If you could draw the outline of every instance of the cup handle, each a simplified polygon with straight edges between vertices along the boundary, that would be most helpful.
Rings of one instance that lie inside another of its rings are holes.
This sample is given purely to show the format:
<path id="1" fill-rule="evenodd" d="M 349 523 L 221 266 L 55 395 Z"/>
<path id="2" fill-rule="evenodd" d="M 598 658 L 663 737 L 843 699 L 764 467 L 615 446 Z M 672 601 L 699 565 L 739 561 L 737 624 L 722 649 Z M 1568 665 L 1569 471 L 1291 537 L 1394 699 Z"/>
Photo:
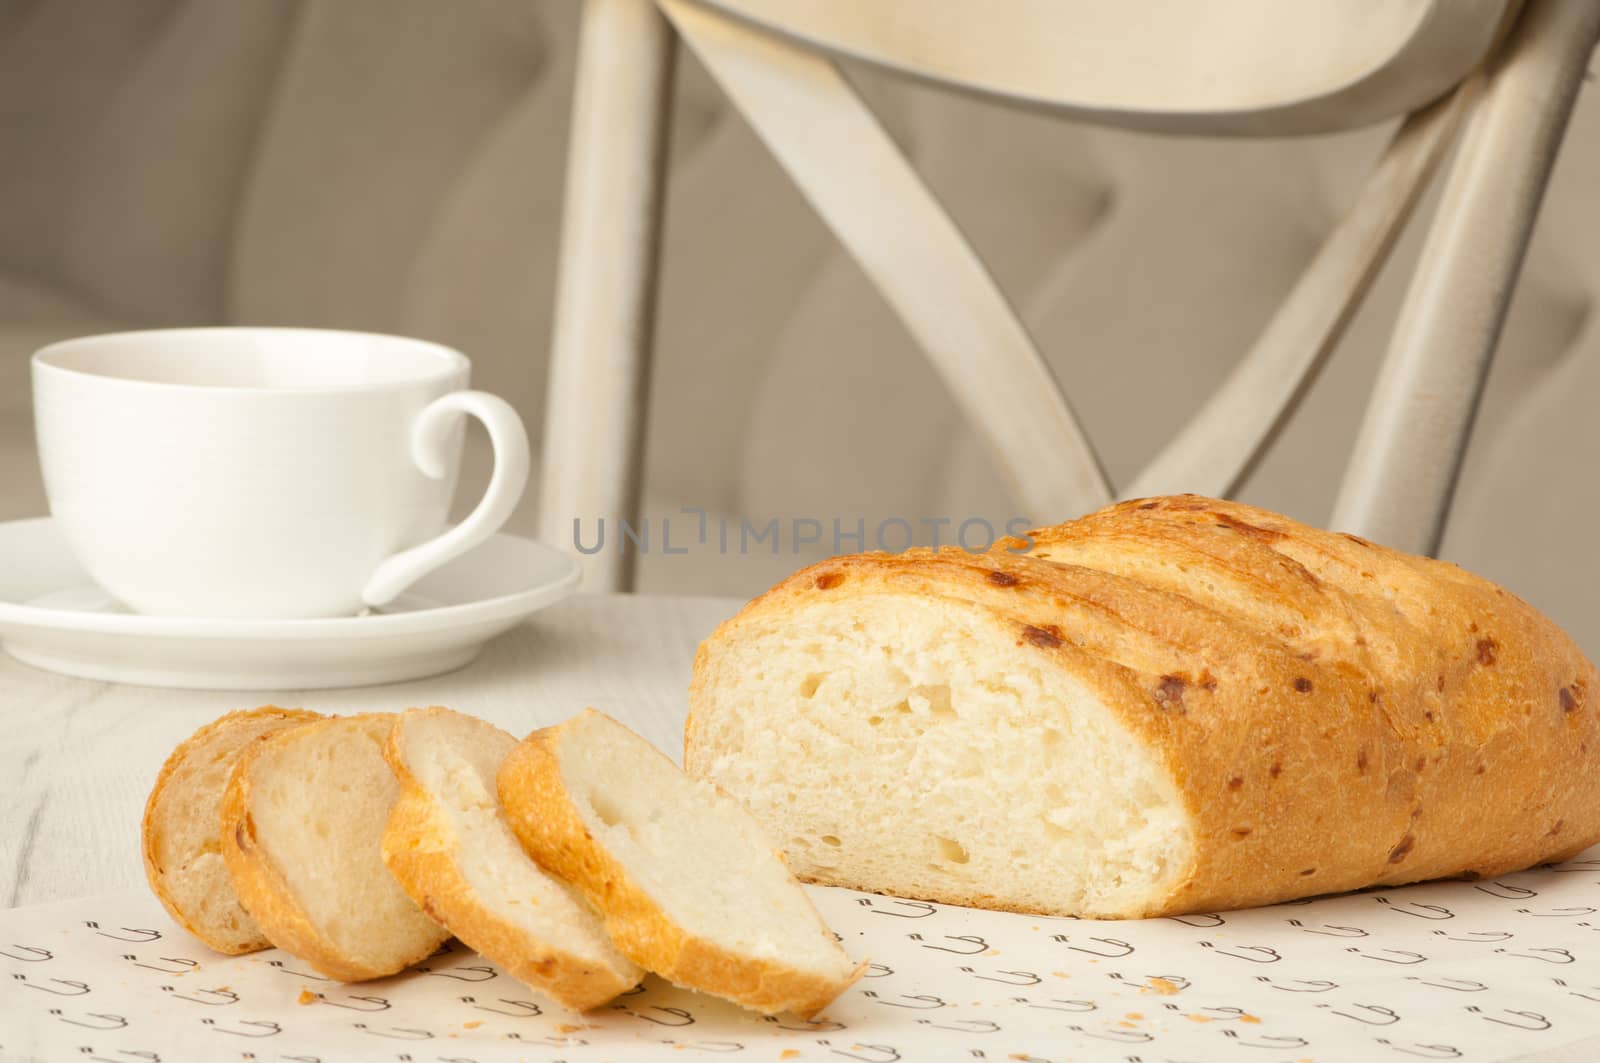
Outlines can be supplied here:
<path id="1" fill-rule="evenodd" d="M 387 604 L 422 576 L 487 540 L 509 519 L 524 491 L 530 468 L 530 448 L 525 428 L 511 404 L 494 395 L 474 389 L 447 393 L 425 407 L 414 422 L 411 435 L 412 457 L 419 469 L 430 478 L 443 479 L 449 471 L 445 442 L 449 431 L 461 415 L 475 416 L 486 427 L 494 450 L 494 465 L 489 485 L 480 503 L 463 521 L 429 541 L 386 558 L 372 574 L 362 592 L 363 602 L 374 607 Z"/>

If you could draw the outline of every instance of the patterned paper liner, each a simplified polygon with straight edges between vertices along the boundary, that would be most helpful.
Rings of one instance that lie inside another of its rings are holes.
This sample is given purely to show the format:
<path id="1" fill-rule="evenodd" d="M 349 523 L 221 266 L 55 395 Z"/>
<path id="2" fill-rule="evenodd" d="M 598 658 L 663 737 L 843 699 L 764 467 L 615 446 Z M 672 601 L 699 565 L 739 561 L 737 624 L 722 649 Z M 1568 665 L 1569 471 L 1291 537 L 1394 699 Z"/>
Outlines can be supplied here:
<path id="1" fill-rule="evenodd" d="M 811 895 L 850 953 L 873 959 L 868 975 L 814 1022 L 765 1018 L 654 979 L 605 1008 L 583 1015 L 567 1012 L 457 943 L 402 976 L 353 986 L 327 981 L 281 951 L 234 958 L 213 954 L 172 924 L 152 898 L 139 892 L 0 913 L 0 1059 L 141 1061 L 237 1060 L 580 1061 L 725 1057 L 738 1060 L 979 1061 L 1032 1060 L 1497 1060 L 1600 1036 L 1600 847 L 1573 861 L 1476 883 L 1450 882 L 1368 892 L 1247 911 L 1144 921 L 1100 922 L 995 913 L 819 888 Z"/>

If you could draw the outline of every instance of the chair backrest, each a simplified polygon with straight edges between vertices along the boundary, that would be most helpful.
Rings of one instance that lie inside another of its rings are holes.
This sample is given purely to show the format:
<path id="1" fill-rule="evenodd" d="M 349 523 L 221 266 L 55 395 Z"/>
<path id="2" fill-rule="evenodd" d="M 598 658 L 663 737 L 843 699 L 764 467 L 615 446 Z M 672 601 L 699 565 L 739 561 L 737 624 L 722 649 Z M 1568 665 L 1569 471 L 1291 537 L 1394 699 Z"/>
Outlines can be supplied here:
<path id="1" fill-rule="evenodd" d="M 1057 108 L 1086 120 L 1129 126 L 1211 134 L 1273 134 L 1321 131 L 1368 124 L 1415 110 L 1455 86 L 1485 56 L 1510 0 L 1275 0 L 961 0 L 706 0 L 711 6 L 819 49 L 901 72 L 1023 103 Z"/>
<path id="2" fill-rule="evenodd" d="M 1600 4 L 1510 0 L 1215 0 L 1133 0 L 1113 5 L 1084 0 L 653 0 L 918 341 L 1026 512 L 1057 521 L 1125 496 L 1186 490 L 1223 496 L 1235 490 L 1301 400 L 1362 299 L 1459 125 L 1467 129 L 1340 491 L 1332 524 L 1416 553 L 1436 549 L 1489 364 L 1546 181 L 1600 28 Z M 1020 320 L 975 251 L 841 71 L 834 53 L 853 55 L 912 75 L 1107 121 L 1200 133 L 1305 132 L 1407 113 L 1361 195 L 1225 383 L 1130 485 L 1114 490 L 1069 403 Z M 576 516 L 630 515 L 637 486 L 664 121 L 644 103 L 661 98 L 670 67 L 668 38 L 645 0 L 587 0 L 547 421 L 544 534 L 565 539 Z M 627 560 L 589 561 L 591 587 L 626 585 Z"/>

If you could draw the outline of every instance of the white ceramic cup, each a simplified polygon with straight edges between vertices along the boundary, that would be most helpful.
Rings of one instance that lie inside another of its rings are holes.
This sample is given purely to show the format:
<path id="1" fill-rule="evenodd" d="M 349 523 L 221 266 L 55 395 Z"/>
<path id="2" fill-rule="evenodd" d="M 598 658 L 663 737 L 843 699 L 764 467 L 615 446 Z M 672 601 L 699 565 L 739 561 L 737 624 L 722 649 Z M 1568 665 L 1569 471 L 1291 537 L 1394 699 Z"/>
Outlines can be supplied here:
<path id="1" fill-rule="evenodd" d="M 52 344 L 34 354 L 32 368 L 39 453 L 51 511 L 75 555 L 101 587 L 140 614 L 225 618 L 296 618 L 344 615 L 390 602 L 416 579 L 491 537 L 512 513 L 527 481 L 530 449 L 524 428 L 510 404 L 490 394 L 467 390 L 470 362 L 451 348 L 403 337 L 313 329 L 201 328 L 107 334 Z M 444 530 L 459 465 L 465 414 L 482 420 L 493 443 L 496 463 L 486 495 L 464 522 Z"/>

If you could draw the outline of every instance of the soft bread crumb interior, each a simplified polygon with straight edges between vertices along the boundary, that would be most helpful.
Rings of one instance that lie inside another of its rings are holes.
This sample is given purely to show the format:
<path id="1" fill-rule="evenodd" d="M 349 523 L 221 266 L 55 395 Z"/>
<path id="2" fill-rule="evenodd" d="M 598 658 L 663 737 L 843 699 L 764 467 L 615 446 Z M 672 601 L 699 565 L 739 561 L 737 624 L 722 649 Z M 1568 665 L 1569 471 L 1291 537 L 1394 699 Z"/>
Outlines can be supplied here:
<path id="1" fill-rule="evenodd" d="M 588 710 L 561 727 L 561 777 L 586 827 L 677 925 L 687 933 L 729 950 L 816 971 L 830 978 L 844 979 L 853 968 L 756 821 L 741 806 L 706 783 L 690 779 L 649 743 L 604 715 Z"/>
<path id="2" fill-rule="evenodd" d="M 687 768 L 738 797 L 786 849 L 794 871 L 803 877 L 906 895 L 979 901 L 987 905 L 1070 914 L 1122 914 L 1164 894 L 1192 857 L 1193 832 L 1171 779 L 1096 696 L 990 613 L 967 604 L 884 594 L 802 604 L 800 612 L 754 619 L 718 649 L 693 710 Z"/>
<path id="3" fill-rule="evenodd" d="M 513 736 L 481 720 L 459 714 L 417 712 L 406 716 L 402 731 L 406 764 L 418 783 L 429 791 L 444 813 L 452 836 L 454 862 L 479 900 L 501 918 L 543 942 L 596 965 L 616 969 L 626 978 L 640 973 L 611 943 L 598 916 L 574 890 L 545 873 L 527 856 L 506 821 L 497 797 L 495 780 L 501 763 L 517 742 Z"/>
<path id="4" fill-rule="evenodd" d="M 250 813 L 258 845 L 269 854 L 312 924 L 343 954 L 374 968 L 391 964 L 394 954 L 414 951 L 418 939 L 443 938 L 440 929 L 408 897 L 381 861 L 381 838 L 399 787 L 381 751 L 392 720 L 387 715 L 340 719 L 335 725 L 308 725 L 271 744 L 253 767 Z"/>

